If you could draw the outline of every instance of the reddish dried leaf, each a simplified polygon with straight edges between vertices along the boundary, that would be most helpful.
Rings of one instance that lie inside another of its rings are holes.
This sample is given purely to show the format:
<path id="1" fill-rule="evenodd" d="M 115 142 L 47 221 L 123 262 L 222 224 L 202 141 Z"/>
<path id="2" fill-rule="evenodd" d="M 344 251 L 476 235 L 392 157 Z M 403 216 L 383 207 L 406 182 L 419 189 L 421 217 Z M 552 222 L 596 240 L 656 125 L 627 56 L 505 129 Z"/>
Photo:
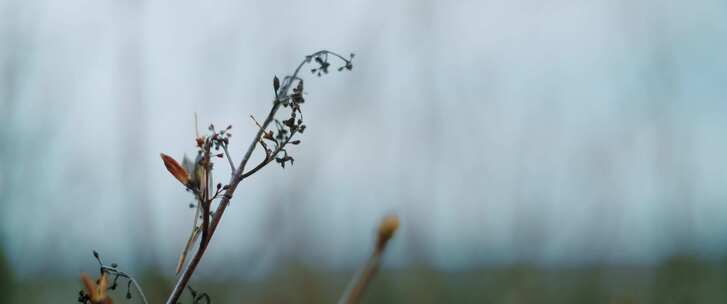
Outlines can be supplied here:
<path id="1" fill-rule="evenodd" d="M 171 157 L 165 154 L 161 153 L 160 155 L 163 161 L 165 166 L 170 173 L 179 181 L 184 185 L 187 186 L 189 183 L 190 178 L 188 172 L 175 160 Z"/>

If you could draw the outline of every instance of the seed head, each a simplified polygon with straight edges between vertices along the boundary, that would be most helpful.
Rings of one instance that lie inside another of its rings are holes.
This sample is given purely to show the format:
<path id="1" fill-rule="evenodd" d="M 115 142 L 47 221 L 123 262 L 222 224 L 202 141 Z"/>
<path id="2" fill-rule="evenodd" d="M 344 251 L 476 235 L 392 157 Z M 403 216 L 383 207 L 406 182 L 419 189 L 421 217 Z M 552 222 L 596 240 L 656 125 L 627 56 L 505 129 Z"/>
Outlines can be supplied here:
<path id="1" fill-rule="evenodd" d="M 388 242 L 393 236 L 397 230 L 400 224 L 399 218 L 395 215 L 386 215 L 383 219 L 380 225 L 379 225 L 377 242 L 376 249 L 378 251 L 383 251 L 383 250 Z"/>
<path id="2" fill-rule="evenodd" d="M 175 160 L 171 157 L 165 154 L 161 153 L 160 155 L 163 161 L 165 166 L 172 176 L 173 176 L 185 186 L 189 186 L 190 177 L 188 172 Z"/>

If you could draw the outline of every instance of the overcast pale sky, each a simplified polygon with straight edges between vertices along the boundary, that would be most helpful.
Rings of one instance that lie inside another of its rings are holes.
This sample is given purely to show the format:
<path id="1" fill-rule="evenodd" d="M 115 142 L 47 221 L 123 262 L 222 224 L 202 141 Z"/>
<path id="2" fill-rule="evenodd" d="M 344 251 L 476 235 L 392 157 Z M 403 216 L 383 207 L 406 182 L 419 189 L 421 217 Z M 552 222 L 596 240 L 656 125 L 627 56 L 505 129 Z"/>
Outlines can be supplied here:
<path id="1" fill-rule="evenodd" d="M 255 129 L 247 115 L 264 116 L 271 102 L 271 76 L 288 74 L 306 54 L 321 49 L 356 53 L 353 71 L 318 77 L 306 75 L 307 102 L 304 111 L 308 127 L 300 145 L 290 150 L 297 160 L 292 168 L 271 166 L 243 183 L 226 214 L 201 272 L 252 275 L 263 273 L 282 259 L 295 258 L 326 268 L 354 267 L 368 252 L 377 220 L 386 213 L 399 213 L 403 226 L 386 262 L 399 266 L 416 261 L 454 270 L 483 264 L 531 261 L 540 263 L 621 262 L 650 263 L 675 252 L 721 256 L 727 248 L 727 119 L 727 39 L 727 4 L 721 1 L 547 1 L 301 1 L 54 1 L 0 0 L 0 139 L 0 201 L 4 207 L 1 229 L 4 249 L 20 275 L 49 270 L 75 274 L 89 264 L 91 247 L 128 267 L 147 261 L 172 270 L 191 226 L 190 196 L 165 171 L 158 155 L 162 152 L 179 157 L 193 154 L 194 112 L 200 117 L 201 130 L 209 123 L 233 126 L 233 152 L 239 160 Z M 229 175 L 220 162 L 219 181 Z M 235 257 L 231 265 L 221 263 L 224 257 Z"/>

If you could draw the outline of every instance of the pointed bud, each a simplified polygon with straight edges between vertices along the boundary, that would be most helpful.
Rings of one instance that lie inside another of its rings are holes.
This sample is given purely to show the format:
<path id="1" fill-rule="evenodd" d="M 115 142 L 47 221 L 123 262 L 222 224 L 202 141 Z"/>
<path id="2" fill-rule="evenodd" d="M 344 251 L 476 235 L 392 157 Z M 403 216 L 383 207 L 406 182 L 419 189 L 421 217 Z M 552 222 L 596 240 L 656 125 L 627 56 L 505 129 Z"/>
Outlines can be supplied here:
<path id="1" fill-rule="evenodd" d="M 163 161 L 165 166 L 170 173 L 179 181 L 184 185 L 188 186 L 190 178 L 188 172 L 175 160 L 171 157 L 165 154 L 161 153 L 160 155 Z"/>
<path id="2" fill-rule="evenodd" d="M 277 76 L 274 76 L 273 83 L 273 87 L 276 93 L 279 90 L 280 86 L 280 82 Z"/>
<path id="3" fill-rule="evenodd" d="M 382 251 L 388 242 L 393 236 L 397 230 L 400 224 L 399 219 L 396 215 L 386 215 L 383 219 L 380 225 L 379 225 L 377 242 L 376 247 L 376 251 Z"/>

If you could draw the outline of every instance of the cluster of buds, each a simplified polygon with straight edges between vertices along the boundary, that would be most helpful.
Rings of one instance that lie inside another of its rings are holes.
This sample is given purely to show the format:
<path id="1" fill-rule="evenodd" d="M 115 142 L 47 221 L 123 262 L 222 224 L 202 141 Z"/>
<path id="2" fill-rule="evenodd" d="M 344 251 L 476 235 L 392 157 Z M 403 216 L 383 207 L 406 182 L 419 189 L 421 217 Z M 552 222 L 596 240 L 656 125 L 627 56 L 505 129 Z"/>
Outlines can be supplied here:
<path id="1" fill-rule="evenodd" d="M 328 74 L 329 70 L 330 64 L 328 60 L 328 55 L 331 53 L 324 53 L 313 57 L 313 59 L 318 65 L 318 67 L 311 69 L 311 73 L 316 75 L 320 77 L 323 74 Z M 342 57 L 337 55 L 340 59 L 342 59 L 345 64 L 337 68 L 339 72 L 345 69 L 350 71 L 353 68 L 352 61 L 355 55 L 354 53 L 351 53 L 348 59 Z"/>
<path id="2" fill-rule="evenodd" d="M 276 102 L 278 102 L 285 108 L 290 108 L 289 117 L 284 120 L 274 119 L 276 131 L 271 130 L 267 130 L 263 133 L 259 142 L 265 151 L 267 160 L 275 156 L 275 161 L 285 168 L 286 163 L 294 164 L 294 158 L 290 156 L 285 148 L 286 144 L 298 145 L 302 142 L 299 140 L 292 140 L 295 134 L 305 132 L 306 126 L 303 122 L 303 116 L 301 107 L 305 100 L 303 97 L 304 89 L 304 84 L 302 80 L 298 80 L 298 84 L 293 90 L 289 98 L 278 99 L 277 92 L 281 86 L 278 78 L 274 76 L 273 83 L 273 87 L 276 93 Z M 263 127 L 252 117 L 251 117 L 259 127 Z M 276 157 L 279 153 L 282 156 Z"/>

